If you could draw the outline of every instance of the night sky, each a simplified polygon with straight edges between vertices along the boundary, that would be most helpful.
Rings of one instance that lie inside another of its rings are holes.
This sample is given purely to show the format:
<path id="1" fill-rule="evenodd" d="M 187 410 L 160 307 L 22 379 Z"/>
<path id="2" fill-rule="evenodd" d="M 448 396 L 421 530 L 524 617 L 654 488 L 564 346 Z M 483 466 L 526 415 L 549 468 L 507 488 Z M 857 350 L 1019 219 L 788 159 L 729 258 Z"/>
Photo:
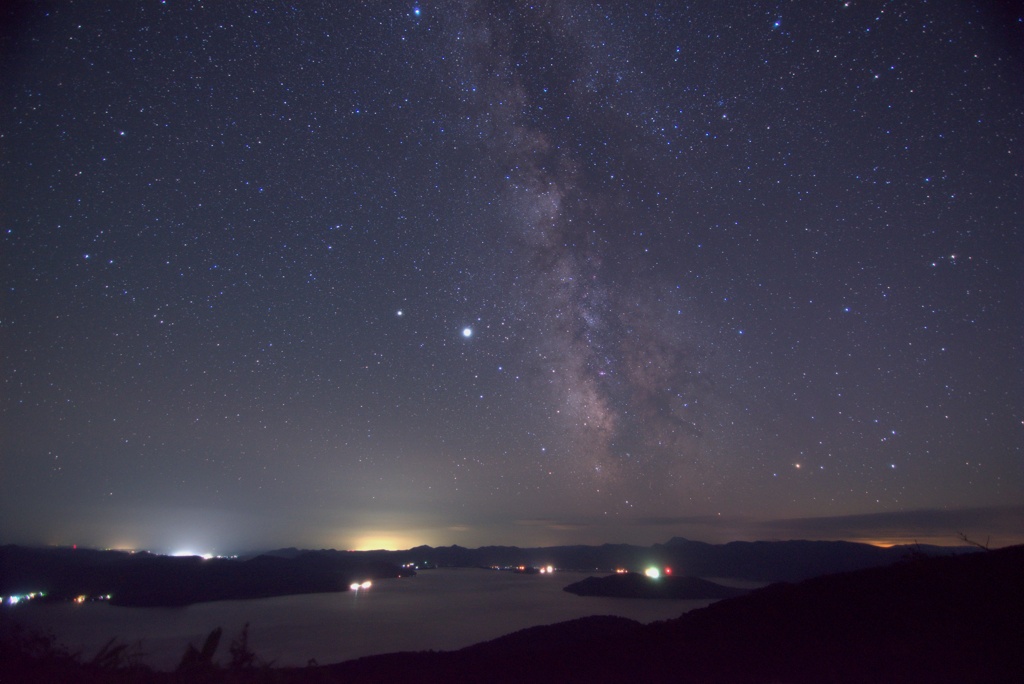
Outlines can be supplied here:
<path id="1" fill-rule="evenodd" d="M 1 234 L 0 542 L 219 552 L 282 546 L 356 548 L 665 541 L 675 535 L 708 541 L 789 538 L 955 541 L 958 532 L 999 545 L 1024 541 L 1024 16 L 968 2 L 673 3 L 499 2 L 22 3 L 4 15 L 0 101 Z"/>

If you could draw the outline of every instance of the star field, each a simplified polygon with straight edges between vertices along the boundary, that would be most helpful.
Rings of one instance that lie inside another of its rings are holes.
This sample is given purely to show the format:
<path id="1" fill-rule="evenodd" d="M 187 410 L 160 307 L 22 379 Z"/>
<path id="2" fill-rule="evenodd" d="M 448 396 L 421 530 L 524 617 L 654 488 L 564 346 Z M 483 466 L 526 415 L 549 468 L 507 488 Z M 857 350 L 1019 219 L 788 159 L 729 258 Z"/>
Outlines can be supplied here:
<path id="1" fill-rule="evenodd" d="M 845 538 L 952 538 L 962 524 L 1010 544 L 1024 513 L 1024 399 L 1022 279 L 1024 18 L 993 5 L 867 3 L 684 5 L 675 3 L 467 2 L 424 3 L 28 3 L 6 11 L 2 57 L 2 349 L 0 541 L 225 550 L 284 545 L 345 548 L 623 541 L 650 543 L 678 534 L 712 541 L 785 535 L 779 521 L 856 517 L 879 523 L 874 530 L 829 529 Z M 934 528 L 922 522 L 920 510 L 942 513 Z"/>

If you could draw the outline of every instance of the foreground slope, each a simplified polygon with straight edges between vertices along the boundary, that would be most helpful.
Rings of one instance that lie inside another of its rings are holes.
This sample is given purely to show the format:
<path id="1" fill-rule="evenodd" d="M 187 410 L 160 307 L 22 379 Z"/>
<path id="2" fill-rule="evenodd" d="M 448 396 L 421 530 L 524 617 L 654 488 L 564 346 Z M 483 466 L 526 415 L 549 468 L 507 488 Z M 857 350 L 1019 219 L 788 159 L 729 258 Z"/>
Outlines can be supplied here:
<path id="1" fill-rule="evenodd" d="M 528 630 L 454 652 L 375 656 L 312 671 L 293 670 L 294 681 L 379 682 L 409 680 L 420 682 L 486 681 L 491 682 L 626 682 L 630 681 L 705 682 L 1024 682 L 1024 546 L 964 556 L 912 560 L 895 565 L 817 578 L 796 585 L 778 584 L 686 614 L 677 619 L 645 626 L 617 619 L 593 618 Z"/>
<path id="2" fill-rule="evenodd" d="M 646 625 L 622 618 L 599 616 L 528 629 L 453 652 L 400 653 L 370 657 L 335 665 L 284 669 L 249 667 L 256 659 L 248 656 L 237 669 L 223 669 L 207 659 L 177 673 L 154 672 L 143 666 L 127 666 L 114 649 L 106 650 L 87 664 L 34 636 L 18 642 L 0 637 L 0 682 L 208 682 L 212 683 L 377 682 L 671 682 L 715 684 L 852 682 L 949 683 L 1024 682 L 1024 546 L 974 554 L 933 558 L 917 557 L 894 565 L 821 577 L 794 584 L 776 584 L 684 614 L 678 619 Z"/>

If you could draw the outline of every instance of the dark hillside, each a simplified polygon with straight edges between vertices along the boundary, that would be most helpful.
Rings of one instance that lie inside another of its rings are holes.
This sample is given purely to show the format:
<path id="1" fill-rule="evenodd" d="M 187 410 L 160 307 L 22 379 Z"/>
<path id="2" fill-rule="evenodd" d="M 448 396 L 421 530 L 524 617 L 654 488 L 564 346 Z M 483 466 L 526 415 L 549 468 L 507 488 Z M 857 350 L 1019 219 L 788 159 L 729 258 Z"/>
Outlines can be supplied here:
<path id="1" fill-rule="evenodd" d="M 224 669 L 211 664 L 181 673 L 155 673 L 144 667 L 112 667 L 115 657 L 96 657 L 90 665 L 35 636 L 6 633 L 0 639 L 0 682 L 194 682 L 233 682 L 418 682 L 558 683 L 677 682 L 694 684 L 815 683 L 1024 683 L 1024 546 L 966 555 L 927 558 L 919 556 L 890 566 L 821 577 L 796 584 L 776 584 L 683 615 L 677 619 L 646 625 L 620 618 L 598 616 L 524 630 L 456 651 L 388 654 L 332 665 L 297 668 Z"/>
<path id="2" fill-rule="evenodd" d="M 246 560 L 225 558 L 173 557 L 151 554 L 79 549 L 0 546 L 0 595 L 44 591 L 48 600 L 67 600 L 80 595 L 92 597 L 112 595 L 111 604 L 126 606 L 178 606 L 207 601 L 258 598 L 291 594 L 346 591 L 351 581 L 415 574 L 411 571 L 383 561 L 330 552 L 303 552 L 293 557 L 259 556 Z"/>
<path id="3" fill-rule="evenodd" d="M 607 633 L 609 624 L 595 618 L 535 629 L 451 653 L 400 654 L 374 657 L 323 668 L 316 681 L 378 682 L 414 679 L 419 682 L 485 681 L 492 682 L 616 682 L 637 681 L 713 683 L 774 682 L 812 683 L 823 682 L 1024 682 L 1024 546 L 985 553 L 908 561 L 891 566 L 823 577 L 796 584 L 778 584 L 686 614 L 676 620 L 636 627 L 615 623 L 615 633 Z"/>

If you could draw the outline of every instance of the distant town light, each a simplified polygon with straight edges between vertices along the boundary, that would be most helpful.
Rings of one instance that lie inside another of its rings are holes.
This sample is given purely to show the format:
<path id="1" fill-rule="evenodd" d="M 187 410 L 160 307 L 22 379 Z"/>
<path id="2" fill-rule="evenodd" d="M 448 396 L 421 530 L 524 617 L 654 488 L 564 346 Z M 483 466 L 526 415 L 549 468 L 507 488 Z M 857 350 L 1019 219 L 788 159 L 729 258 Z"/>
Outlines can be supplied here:
<path id="1" fill-rule="evenodd" d="M 16 605 L 21 602 L 30 601 L 39 597 L 45 597 L 45 592 L 40 591 L 38 592 L 32 592 L 21 595 L 11 595 L 6 597 L 0 596 L 0 604 L 5 603 L 12 605 Z"/>

